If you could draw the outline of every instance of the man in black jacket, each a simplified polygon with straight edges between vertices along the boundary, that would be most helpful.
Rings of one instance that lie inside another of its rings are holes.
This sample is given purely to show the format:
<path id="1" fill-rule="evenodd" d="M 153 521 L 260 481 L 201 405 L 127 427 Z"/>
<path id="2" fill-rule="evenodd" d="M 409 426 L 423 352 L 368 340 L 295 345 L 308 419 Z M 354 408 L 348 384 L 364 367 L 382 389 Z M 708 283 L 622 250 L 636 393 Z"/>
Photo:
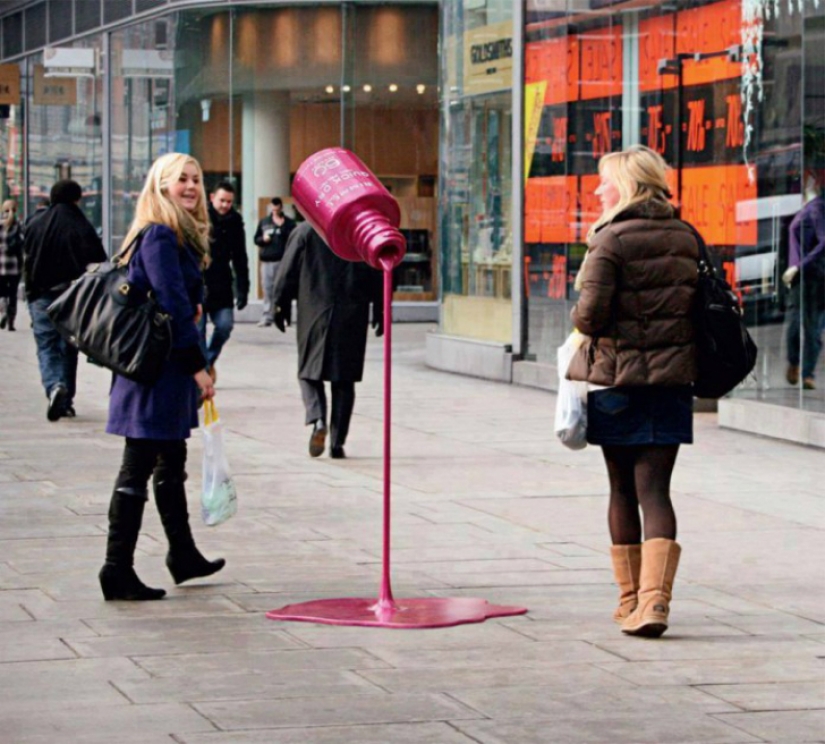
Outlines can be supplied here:
<path id="1" fill-rule="evenodd" d="M 62 416 L 75 417 L 74 402 L 78 354 L 77 349 L 64 341 L 47 316 L 46 310 L 51 303 L 75 279 L 83 274 L 88 264 L 103 262 L 107 257 L 97 233 L 79 207 L 82 196 L 81 186 L 71 179 L 56 182 L 51 190 L 50 208 L 29 225 L 24 237 L 24 271 L 26 295 L 33 328 L 42 383 L 49 401 L 47 411 L 47 419 L 54 422 Z"/>
<path id="2" fill-rule="evenodd" d="M 257 326 L 263 327 L 271 326 L 274 318 L 275 308 L 272 298 L 275 275 L 284 255 L 287 239 L 297 224 L 283 213 L 283 201 L 278 197 L 274 197 L 269 207 L 269 215 L 260 221 L 254 237 L 254 242 L 259 248 L 259 259 L 261 267 L 261 280 L 264 292 L 264 303 L 263 314 Z"/>
<path id="3" fill-rule="evenodd" d="M 234 325 L 233 304 L 240 310 L 247 306 L 249 287 L 249 276 L 244 225 L 242 217 L 233 207 L 235 195 L 234 186 L 227 181 L 222 181 L 210 198 L 209 213 L 212 226 L 210 253 L 210 263 L 204 274 L 205 284 L 205 296 L 204 311 L 200 323 L 208 372 L 216 379 L 214 367 L 224 345 L 230 336 Z M 207 317 L 215 327 L 207 343 L 206 332 Z"/>

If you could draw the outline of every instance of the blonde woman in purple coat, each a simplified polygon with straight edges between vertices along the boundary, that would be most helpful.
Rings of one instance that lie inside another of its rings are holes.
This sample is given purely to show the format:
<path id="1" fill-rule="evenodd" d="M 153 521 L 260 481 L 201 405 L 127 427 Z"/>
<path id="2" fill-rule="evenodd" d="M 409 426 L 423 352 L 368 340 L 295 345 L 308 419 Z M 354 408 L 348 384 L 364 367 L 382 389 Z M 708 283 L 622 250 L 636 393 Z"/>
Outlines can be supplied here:
<path id="1" fill-rule="evenodd" d="M 157 507 L 170 547 L 165 561 L 176 584 L 194 578 L 212 575 L 225 565 L 224 559 L 209 561 L 196 548 L 190 528 L 185 489 L 186 440 L 198 425 L 197 411 L 200 398 L 209 399 L 214 396 L 213 380 L 207 373 L 196 324 L 202 311 L 203 290 L 202 269 L 208 261 L 209 222 L 201 167 L 193 157 L 172 152 L 155 160 L 136 205 L 136 215 L 123 243 L 125 247 L 135 242 L 129 258 L 129 282 L 139 290 L 151 290 L 162 308 L 172 317 L 173 349 L 158 381 L 150 387 L 116 375 L 111 391 L 107 432 L 126 437 L 123 458 L 110 503 L 106 559 L 98 577 L 105 600 L 153 600 L 162 598 L 166 591 L 145 586 L 134 572 L 133 559 L 151 478 Z"/>

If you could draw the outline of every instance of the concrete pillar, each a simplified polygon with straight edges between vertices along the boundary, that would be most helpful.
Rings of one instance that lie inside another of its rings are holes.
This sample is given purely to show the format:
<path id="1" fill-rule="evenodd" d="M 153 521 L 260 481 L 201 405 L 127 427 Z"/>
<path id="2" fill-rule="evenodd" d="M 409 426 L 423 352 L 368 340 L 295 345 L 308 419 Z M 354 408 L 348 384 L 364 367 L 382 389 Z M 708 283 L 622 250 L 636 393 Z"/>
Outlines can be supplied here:
<path id="1" fill-rule="evenodd" d="M 257 248 L 252 241 L 259 218 L 258 206 L 261 199 L 269 200 L 274 196 L 289 197 L 290 162 L 289 93 L 280 91 L 259 91 L 244 96 L 242 114 L 242 190 L 241 194 L 242 214 L 246 227 L 251 286 L 250 300 L 261 299 L 258 293 L 258 273 Z"/>

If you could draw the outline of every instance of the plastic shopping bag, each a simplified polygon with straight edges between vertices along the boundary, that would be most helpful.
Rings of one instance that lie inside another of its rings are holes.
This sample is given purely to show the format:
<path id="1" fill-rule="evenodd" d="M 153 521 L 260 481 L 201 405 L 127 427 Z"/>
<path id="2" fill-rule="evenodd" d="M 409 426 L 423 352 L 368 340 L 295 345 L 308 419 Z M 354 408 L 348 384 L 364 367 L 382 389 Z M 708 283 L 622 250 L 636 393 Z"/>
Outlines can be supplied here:
<path id="1" fill-rule="evenodd" d="M 204 413 L 204 426 L 202 427 L 204 443 L 203 462 L 203 488 L 201 496 L 201 508 L 203 521 L 208 525 L 213 526 L 223 523 L 237 512 L 237 497 L 235 485 L 230 473 L 226 456 L 222 427 L 217 411 L 212 400 L 208 400 L 203 403 Z"/>
<path id="2" fill-rule="evenodd" d="M 586 383 L 566 379 L 566 374 L 571 360 L 585 339 L 584 335 L 574 331 L 557 351 L 557 363 L 559 382 L 554 428 L 556 435 L 565 446 L 574 450 L 582 449 L 586 446 L 587 422 L 587 408 L 586 404 L 587 388 Z"/>

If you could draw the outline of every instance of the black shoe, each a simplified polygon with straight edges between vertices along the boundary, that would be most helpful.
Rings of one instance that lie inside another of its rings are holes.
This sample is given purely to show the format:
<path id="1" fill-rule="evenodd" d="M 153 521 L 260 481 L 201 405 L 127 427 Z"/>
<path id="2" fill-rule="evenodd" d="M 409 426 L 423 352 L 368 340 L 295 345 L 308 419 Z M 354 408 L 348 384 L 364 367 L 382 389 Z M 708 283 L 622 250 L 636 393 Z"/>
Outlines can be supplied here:
<path id="1" fill-rule="evenodd" d="M 332 446 L 330 452 L 330 457 L 334 459 L 345 459 L 346 455 L 343 446 L 337 445 L 339 446 Z"/>
<path id="2" fill-rule="evenodd" d="M 8 322 L 8 316 L 4 314 L 4 315 L 0 316 L 0 329 L 5 329 Z"/>
<path id="3" fill-rule="evenodd" d="M 67 404 L 64 409 L 63 416 L 70 418 L 76 418 L 76 410 L 72 404 Z"/>
<path id="4" fill-rule="evenodd" d="M 8 331 L 12 332 L 16 331 L 16 329 L 14 323 L 14 319 L 9 319 L 8 322 Z"/>
<path id="5" fill-rule="evenodd" d="M 61 384 L 56 384 L 50 393 L 49 398 L 49 404 L 47 410 L 47 419 L 53 422 L 58 420 L 64 413 L 68 396 L 68 391 L 65 386 Z"/>
<path id="6" fill-rule="evenodd" d="M 104 597 L 106 601 L 118 600 L 129 601 L 148 601 L 162 599 L 166 594 L 165 590 L 148 587 L 142 583 L 131 566 L 122 566 L 106 563 L 102 568 L 99 574 L 99 580 Z"/>
<path id="7" fill-rule="evenodd" d="M 324 453 L 325 446 L 325 442 L 327 434 L 327 429 L 323 420 L 319 419 L 314 424 L 309 443 L 309 453 L 311 457 L 317 457 Z"/>
<path id="8" fill-rule="evenodd" d="M 194 578 L 206 577 L 220 571 L 225 565 L 225 559 L 221 558 L 211 561 L 207 560 L 193 545 L 190 550 L 183 552 L 168 552 L 166 559 L 166 564 L 176 585 Z"/>

